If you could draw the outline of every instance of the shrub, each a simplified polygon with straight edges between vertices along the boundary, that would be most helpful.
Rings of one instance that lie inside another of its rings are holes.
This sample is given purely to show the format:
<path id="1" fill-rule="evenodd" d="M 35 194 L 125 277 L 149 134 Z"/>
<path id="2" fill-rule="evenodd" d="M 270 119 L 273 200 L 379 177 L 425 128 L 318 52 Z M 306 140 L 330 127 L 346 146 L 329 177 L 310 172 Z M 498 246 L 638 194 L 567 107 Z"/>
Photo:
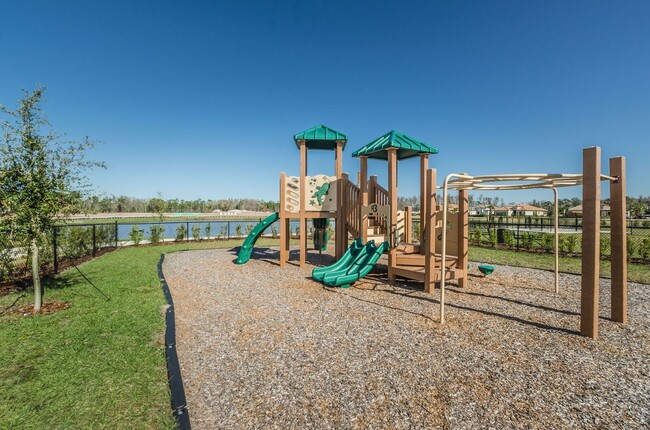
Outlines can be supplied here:
<path id="1" fill-rule="evenodd" d="M 412 230 L 413 236 L 414 238 L 419 240 L 421 233 L 421 223 L 419 222 L 415 222 L 413 223 L 412 224 Z"/>
<path id="2" fill-rule="evenodd" d="M 606 255 L 610 254 L 610 239 L 609 235 L 601 235 L 600 240 L 600 254 L 602 255 Z"/>
<path id="3" fill-rule="evenodd" d="M 272 225 L 271 228 L 271 234 L 273 239 L 279 238 L 278 237 L 278 230 L 276 226 L 274 225 Z"/>
<path id="4" fill-rule="evenodd" d="M 150 225 L 150 242 L 154 244 L 160 243 L 160 242 L 164 240 L 164 233 L 165 229 L 164 225 Z"/>
<path id="5" fill-rule="evenodd" d="M 69 257 L 74 258 L 86 255 L 90 253 L 92 249 L 92 233 L 89 227 L 68 227 L 65 232 L 62 238 L 60 247 L 63 251 L 64 257 Z"/>
<path id="6" fill-rule="evenodd" d="M 300 226 L 296 226 L 295 230 L 295 234 L 296 238 L 300 238 Z"/>
<path id="7" fill-rule="evenodd" d="M 242 236 L 242 226 L 241 224 L 237 224 L 235 228 L 235 235 L 238 237 Z"/>
<path id="8" fill-rule="evenodd" d="M 489 240 L 490 244 L 494 247 L 496 247 L 497 243 L 497 234 L 496 229 L 492 229 L 490 230 L 489 231 Z"/>
<path id="9" fill-rule="evenodd" d="M 200 225 L 193 225 L 191 228 L 191 229 L 193 240 L 197 241 L 201 239 L 201 229 Z"/>
<path id="10" fill-rule="evenodd" d="M 560 235 L 558 241 L 558 245 L 559 249 L 563 252 L 568 252 L 567 249 L 567 237 L 564 235 Z"/>
<path id="11" fill-rule="evenodd" d="M 510 230 L 504 230 L 503 233 L 504 244 L 509 247 L 514 247 L 515 245 L 515 237 L 514 233 Z"/>
<path id="12" fill-rule="evenodd" d="M 212 228 L 211 223 L 208 223 L 205 227 L 205 234 L 207 239 L 210 239 L 211 229 Z"/>
<path id="13" fill-rule="evenodd" d="M 252 224 L 251 225 L 250 223 L 246 225 L 245 228 L 246 235 L 248 235 L 252 232 L 253 228 L 254 228 Z"/>
<path id="14" fill-rule="evenodd" d="M 629 259 L 633 258 L 636 251 L 636 244 L 628 238 L 627 245 L 627 255 L 628 259 Z"/>
<path id="15" fill-rule="evenodd" d="M 222 224 L 218 236 L 219 240 L 220 239 L 227 237 L 229 235 L 228 228 L 228 224 Z"/>
<path id="16" fill-rule="evenodd" d="M 644 238 L 641 244 L 640 251 L 641 255 L 644 260 L 649 260 L 650 258 L 650 238 Z"/>
<path id="17" fill-rule="evenodd" d="M 521 234 L 521 242 L 523 247 L 527 249 L 531 249 L 532 248 L 534 244 L 534 240 L 535 236 L 534 233 L 525 232 Z"/>
<path id="18" fill-rule="evenodd" d="M 176 236 L 175 240 L 178 241 L 183 241 L 186 237 L 187 233 L 186 228 L 184 224 L 180 224 L 176 229 Z"/>
<path id="19" fill-rule="evenodd" d="M 130 238 L 134 245 L 139 245 L 142 240 L 144 236 L 144 230 L 140 229 L 137 225 L 133 224 L 131 231 L 128 234 Z"/>
<path id="20" fill-rule="evenodd" d="M 476 227 L 474 231 L 474 236 L 473 234 L 474 240 L 475 242 L 479 244 L 483 242 L 484 241 L 484 237 L 482 229 L 480 227 Z"/>
<path id="21" fill-rule="evenodd" d="M 566 247 L 567 252 L 571 254 L 575 252 L 578 246 L 578 236 L 573 234 L 567 236 Z"/>
<path id="22" fill-rule="evenodd" d="M 553 251 L 554 247 L 554 235 L 549 233 L 542 233 L 540 238 L 541 246 L 545 251 L 549 252 Z"/>

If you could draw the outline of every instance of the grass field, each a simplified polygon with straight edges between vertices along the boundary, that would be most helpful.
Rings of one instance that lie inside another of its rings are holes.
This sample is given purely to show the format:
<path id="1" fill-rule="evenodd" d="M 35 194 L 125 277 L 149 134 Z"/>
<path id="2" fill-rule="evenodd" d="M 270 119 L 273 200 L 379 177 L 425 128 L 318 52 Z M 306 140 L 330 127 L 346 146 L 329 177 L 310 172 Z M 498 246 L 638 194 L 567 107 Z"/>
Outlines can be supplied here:
<path id="1" fill-rule="evenodd" d="M 171 415 L 163 345 L 164 319 L 162 308 L 165 304 L 157 273 L 157 265 L 161 254 L 182 250 L 240 246 L 242 240 L 123 248 L 79 266 L 81 270 L 101 290 L 111 298 L 109 302 L 72 268 L 48 283 L 45 298 L 46 302 L 71 302 L 72 308 L 47 315 L 27 316 L 13 312 L 0 315 L 0 387 L 3 397 L 0 407 L 0 428 L 170 428 L 174 425 Z M 552 256 L 472 247 L 469 254 L 472 261 L 552 269 Z M 631 281 L 650 283 L 650 268 L 644 265 L 630 265 L 629 277 Z M 560 264 L 563 272 L 580 273 L 580 259 L 563 257 Z M 6 307 L 17 298 L 15 293 L 0 298 L 0 307 Z M 12 309 L 32 302 L 33 296 L 28 292 Z M 278 245 L 278 240 L 260 239 L 258 246 Z M 609 263 L 602 261 L 602 275 L 608 275 Z"/>
<path id="2" fill-rule="evenodd" d="M 163 337 L 165 324 L 162 307 L 165 303 L 157 273 L 157 265 L 161 254 L 186 249 L 240 246 L 239 241 L 211 242 L 121 249 L 81 265 L 82 272 L 101 290 L 111 298 L 109 302 L 73 269 L 62 273 L 45 291 L 45 302 L 66 301 L 72 303 L 72 308 L 47 315 L 27 316 L 10 312 L 0 316 L 0 387 L 3 397 L 0 407 L 0 428 L 173 428 L 167 381 Z M 6 307 L 17 298 L 15 293 L 0 298 L 0 307 Z M 13 307 L 33 302 L 33 294 L 28 294 Z M 262 239 L 260 246 L 268 243 Z"/>

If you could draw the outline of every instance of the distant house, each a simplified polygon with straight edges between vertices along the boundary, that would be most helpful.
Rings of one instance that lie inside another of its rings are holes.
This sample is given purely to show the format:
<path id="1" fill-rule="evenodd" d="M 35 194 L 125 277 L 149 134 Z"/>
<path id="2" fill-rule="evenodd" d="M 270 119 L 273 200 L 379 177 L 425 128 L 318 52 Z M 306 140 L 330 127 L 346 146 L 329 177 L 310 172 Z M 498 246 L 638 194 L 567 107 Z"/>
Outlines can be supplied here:
<path id="1" fill-rule="evenodd" d="M 513 216 L 545 216 L 548 214 L 548 210 L 543 208 L 534 206 L 529 204 L 519 204 L 517 205 L 510 206 Z"/>
<path id="2" fill-rule="evenodd" d="M 495 207 L 491 209 L 491 213 L 496 216 L 512 216 L 513 212 L 512 213 L 512 208 L 509 206 L 505 206 L 501 207 Z"/>
<path id="3" fill-rule="evenodd" d="M 574 217 L 582 217 L 583 209 L 582 205 L 578 205 L 567 210 L 567 215 Z M 610 217 L 611 213 L 611 209 L 609 205 L 601 203 L 600 208 L 600 217 Z"/>
<path id="4" fill-rule="evenodd" d="M 491 209 L 486 206 L 482 205 L 476 205 L 478 206 L 473 206 L 469 208 L 469 215 L 472 216 L 486 216 L 490 214 L 490 210 Z"/>

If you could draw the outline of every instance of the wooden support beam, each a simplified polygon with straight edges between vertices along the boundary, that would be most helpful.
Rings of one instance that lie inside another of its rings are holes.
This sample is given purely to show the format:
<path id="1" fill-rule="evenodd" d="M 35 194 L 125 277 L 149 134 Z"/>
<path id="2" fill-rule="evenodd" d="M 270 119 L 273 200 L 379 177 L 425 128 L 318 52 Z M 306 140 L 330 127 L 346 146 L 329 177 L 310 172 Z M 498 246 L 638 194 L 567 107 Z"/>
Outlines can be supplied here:
<path id="1" fill-rule="evenodd" d="M 428 154 L 421 154 L 420 157 L 420 236 L 418 239 L 421 245 L 424 243 L 426 236 L 425 229 L 426 231 L 426 222 L 424 214 L 428 211 L 426 209 L 427 207 L 429 194 L 427 188 Z M 421 252 L 424 253 L 424 246 L 421 246 Z"/>
<path id="2" fill-rule="evenodd" d="M 280 178 L 280 263 L 279 261 L 280 267 L 285 267 L 289 257 L 289 247 L 286 245 L 289 243 L 290 233 L 287 228 L 286 217 L 286 174 L 281 171 Z"/>
<path id="3" fill-rule="evenodd" d="M 583 149 L 583 205 L 582 238 L 582 270 L 581 293 L 581 316 L 580 331 L 581 335 L 593 338 L 598 338 L 599 290 L 600 251 L 600 198 L 601 152 L 599 147 L 591 147 Z"/>
<path id="4" fill-rule="evenodd" d="M 458 279 L 458 284 L 461 288 L 467 285 L 468 246 L 469 234 L 469 229 L 468 225 L 469 221 L 469 211 L 468 190 L 459 190 L 458 196 L 459 202 L 459 210 L 457 216 L 457 231 L 458 235 L 457 239 L 458 245 L 458 254 L 457 267 L 463 271 L 464 275 Z"/>
<path id="5" fill-rule="evenodd" d="M 300 252 L 299 263 L 301 268 L 306 268 L 307 243 L 306 195 L 305 194 L 307 186 L 306 182 L 307 170 L 307 150 L 305 140 L 299 141 L 300 155 L 300 220 L 299 224 L 300 232 Z"/>
<path id="6" fill-rule="evenodd" d="M 390 224 L 388 227 L 388 231 L 390 246 L 388 256 L 388 281 L 392 283 L 395 279 L 392 268 L 395 263 L 396 247 L 395 239 L 397 216 L 397 208 L 398 188 L 397 177 L 398 173 L 397 168 L 397 148 L 390 148 L 387 150 L 388 154 L 388 187 L 390 210 Z"/>
<path id="7" fill-rule="evenodd" d="M 360 165 L 360 173 L 359 171 L 360 179 L 359 183 L 360 189 L 360 195 L 361 199 L 360 204 L 362 207 L 368 205 L 368 179 L 367 162 L 367 157 L 363 156 L 359 157 Z M 367 238 L 368 220 L 367 216 L 360 209 L 360 235 L 364 244 L 367 242 Z"/>
<path id="8" fill-rule="evenodd" d="M 336 221 L 336 231 L 335 254 L 336 260 L 341 259 L 347 248 L 347 225 L 346 227 L 347 219 L 347 196 L 345 192 L 345 187 L 348 181 L 348 175 L 344 172 L 338 181 L 337 188 L 337 205 L 338 205 Z"/>
<path id="9" fill-rule="evenodd" d="M 404 242 L 408 244 L 412 243 L 412 207 L 407 205 L 404 209 Z"/>
<path id="10" fill-rule="evenodd" d="M 342 174 L 342 153 L 344 141 L 338 140 L 336 141 L 335 158 L 335 177 L 340 178 Z"/>
<path id="11" fill-rule="evenodd" d="M 609 175 L 619 179 L 610 182 L 611 231 L 611 319 L 616 322 L 627 323 L 627 250 L 626 217 L 626 157 L 616 157 L 609 160 Z"/>
<path id="12" fill-rule="evenodd" d="M 425 233 L 424 246 L 421 245 L 421 251 L 424 247 L 425 261 L 425 275 L 424 286 L 425 292 L 432 293 L 435 288 L 435 236 L 436 214 L 436 169 L 428 169 L 427 174 L 427 190 L 428 194 L 426 197 L 426 212 L 421 212 L 421 223 L 426 219 L 425 223 L 426 227 Z"/>

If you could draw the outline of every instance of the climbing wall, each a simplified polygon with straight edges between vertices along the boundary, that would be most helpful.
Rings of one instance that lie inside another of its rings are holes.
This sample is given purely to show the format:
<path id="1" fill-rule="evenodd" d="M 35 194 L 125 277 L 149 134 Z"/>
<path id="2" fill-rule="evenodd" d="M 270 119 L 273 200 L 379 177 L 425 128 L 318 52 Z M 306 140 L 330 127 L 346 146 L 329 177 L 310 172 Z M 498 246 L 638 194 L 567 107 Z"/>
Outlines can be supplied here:
<path id="1" fill-rule="evenodd" d="M 306 204 L 306 211 L 318 211 L 337 212 L 337 180 L 336 176 L 317 175 L 315 176 L 306 176 L 306 187 L 304 191 Z M 285 184 L 285 210 L 291 213 L 296 213 L 300 212 L 300 178 L 295 176 L 287 176 Z"/>

